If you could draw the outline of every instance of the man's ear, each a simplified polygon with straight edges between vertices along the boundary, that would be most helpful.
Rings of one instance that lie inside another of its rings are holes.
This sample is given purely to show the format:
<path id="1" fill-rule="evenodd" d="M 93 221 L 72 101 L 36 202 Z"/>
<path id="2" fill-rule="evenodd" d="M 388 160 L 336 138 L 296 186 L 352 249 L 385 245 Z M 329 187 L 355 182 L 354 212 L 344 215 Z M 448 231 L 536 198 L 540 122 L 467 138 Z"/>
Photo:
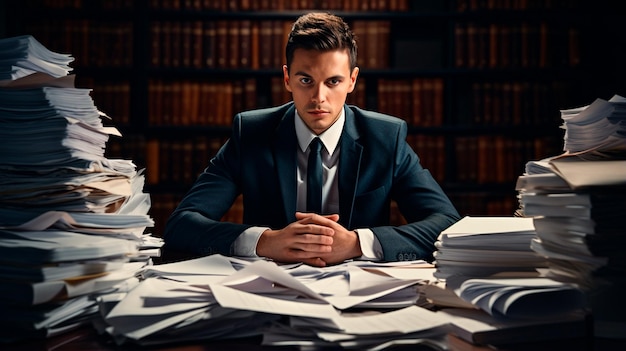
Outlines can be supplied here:
<path id="1" fill-rule="evenodd" d="M 351 83 L 350 81 L 351 86 L 349 89 L 348 93 L 349 93 L 353 92 L 356 84 L 359 71 L 359 69 L 360 68 L 356 67 L 352 70 L 350 77 Z"/>
<path id="2" fill-rule="evenodd" d="M 288 67 L 285 65 L 283 65 L 283 80 L 285 87 L 288 90 L 286 91 L 292 92 L 290 85 L 289 74 Z"/>

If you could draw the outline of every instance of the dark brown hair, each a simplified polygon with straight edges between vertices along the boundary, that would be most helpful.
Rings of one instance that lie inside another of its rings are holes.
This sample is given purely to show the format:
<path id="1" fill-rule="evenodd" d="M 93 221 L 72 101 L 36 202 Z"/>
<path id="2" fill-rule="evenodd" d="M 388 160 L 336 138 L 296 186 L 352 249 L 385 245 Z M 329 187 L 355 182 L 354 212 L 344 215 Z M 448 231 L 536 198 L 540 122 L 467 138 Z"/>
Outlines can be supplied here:
<path id="1" fill-rule="evenodd" d="M 286 60 L 287 68 L 289 68 L 293 58 L 296 49 L 324 51 L 329 51 L 347 49 L 349 57 L 351 71 L 356 67 L 357 57 L 357 45 L 355 37 L 353 33 L 343 19 L 335 15 L 328 13 L 318 13 L 314 12 L 300 16 L 294 23 L 290 32 L 286 46 Z"/>

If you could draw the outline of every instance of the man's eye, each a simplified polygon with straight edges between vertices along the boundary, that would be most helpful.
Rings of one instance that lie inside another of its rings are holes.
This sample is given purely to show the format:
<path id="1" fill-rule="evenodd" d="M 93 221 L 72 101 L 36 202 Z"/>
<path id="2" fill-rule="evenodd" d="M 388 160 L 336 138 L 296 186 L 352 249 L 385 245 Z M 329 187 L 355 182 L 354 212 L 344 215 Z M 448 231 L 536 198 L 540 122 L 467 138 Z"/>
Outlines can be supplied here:
<path id="1" fill-rule="evenodd" d="M 300 82 L 304 84 L 308 84 L 311 83 L 311 79 L 307 78 L 302 78 L 301 77 Z"/>
<path id="2" fill-rule="evenodd" d="M 338 85 L 340 82 L 340 80 L 336 79 L 331 79 L 333 80 L 329 80 L 328 83 L 330 85 Z"/>

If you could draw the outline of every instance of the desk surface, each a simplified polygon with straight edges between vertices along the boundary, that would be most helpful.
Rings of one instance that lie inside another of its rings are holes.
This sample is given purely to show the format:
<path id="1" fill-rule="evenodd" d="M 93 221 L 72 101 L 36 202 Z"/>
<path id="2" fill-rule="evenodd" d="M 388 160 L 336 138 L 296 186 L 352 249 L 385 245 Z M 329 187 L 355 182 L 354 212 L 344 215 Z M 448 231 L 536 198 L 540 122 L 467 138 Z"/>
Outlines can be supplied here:
<path id="1" fill-rule="evenodd" d="M 301 349 L 293 346 L 261 346 L 261 337 L 233 340 L 209 340 L 170 345 L 143 347 L 133 344 L 116 345 L 109 335 L 99 335 L 93 327 L 87 325 L 60 335 L 46 339 L 25 341 L 7 344 L 0 343 L 0 350 L 23 351 L 136 351 L 146 350 L 155 351 L 270 351 L 293 351 Z M 581 335 L 578 339 L 556 340 L 508 345 L 503 345 L 497 348 L 484 346 L 476 346 L 448 334 L 448 350 L 453 351 L 529 351 L 552 351 L 556 350 L 587 351 L 626 350 L 626 339 L 615 340 L 594 338 L 589 336 Z M 158 263 L 169 263 L 191 258 L 188 254 L 175 253 L 169 252 L 167 256 L 157 259 Z M 414 345 L 388 347 L 385 351 L 398 351 L 402 350 L 421 351 L 433 351 L 430 347 Z M 325 348 L 320 350 L 338 350 Z M 626 330 L 624 334 L 626 338 Z"/>
<path id="2" fill-rule="evenodd" d="M 282 347 L 262 346 L 260 337 L 247 339 L 219 341 L 211 340 L 196 342 L 148 347 L 140 347 L 134 344 L 116 345 L 107 335 L 98 335 L 96 331 L 88 325 L 55 337 L 43 340 L 36 340 L 5 344 L 0 344 L 0 350 L 33 351 L 131 351 L 143 350 L 158 351 L 248 351 L 285 351 L 300 350 L 296 347 Z M 448 339 L 448 346 L 450 351 L 492 351 L 496 350 L 509 351 L 526 350 L 541 351 L 566 350 L 571 351 L 591 351 L 626 350 L 626 339 L 622 340 L 583 338 L 537 342 L 503 346 L 498 348 L 472 345 L 449 334 Z M 434 349 L 424 346 L 407 345 L 391 347 L 385 350 L 392 351 L 408 350 L 415 351 L 430 351 Z M 332 350 L 327 348 L 319 350 Z"/>

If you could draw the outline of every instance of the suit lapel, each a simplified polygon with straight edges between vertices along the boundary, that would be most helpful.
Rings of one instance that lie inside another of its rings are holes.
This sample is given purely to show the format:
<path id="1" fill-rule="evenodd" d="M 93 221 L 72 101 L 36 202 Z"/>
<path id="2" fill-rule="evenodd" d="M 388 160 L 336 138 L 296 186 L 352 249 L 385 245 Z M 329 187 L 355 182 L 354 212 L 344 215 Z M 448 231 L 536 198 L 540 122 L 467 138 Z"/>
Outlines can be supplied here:
<path id="1" fill-rule="evenodd" d="M 340 205 L 340 222 L 347 228 L 351 228 L 354 201 L 358 184 L 363 147 L 358 142 L 359 137 L 353 112 L 350 108 L 345 108 L 345 123 L 340 142 L 341 150 L 339 166 L 339 178 L 338 182 Z"/>
<path id="2" fill-rule="evenodd" d="M 294 118 L 295 114 L 295 109 L 292 105 L 286 112 L 276 130 L 276 134 L 273 152 L 275 160 L 277 174 L 286 217 L 289 223 L 295 220 L 296 202 L 296 187 L 297 138 L 295 132 Z"/>

